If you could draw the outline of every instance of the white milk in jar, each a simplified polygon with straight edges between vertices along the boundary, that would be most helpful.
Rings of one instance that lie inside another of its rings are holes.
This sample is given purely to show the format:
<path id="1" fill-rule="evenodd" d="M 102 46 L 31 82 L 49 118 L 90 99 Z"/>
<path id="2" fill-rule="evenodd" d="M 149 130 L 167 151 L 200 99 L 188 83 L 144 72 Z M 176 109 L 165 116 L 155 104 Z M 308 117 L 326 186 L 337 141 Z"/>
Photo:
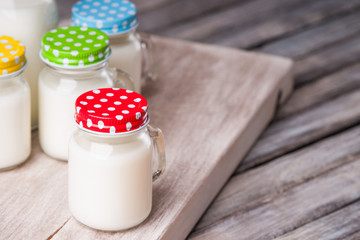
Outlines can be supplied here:
<path id="1" fill-rule="evenodd" d="M 91 89 L 103 87 L 110 87 L 117 86 L 133 88 L 132 82 L 124 75 L 115 69 L 109 68 L 107 62 L 110 55 L 109 41 L 107 35 L 96 29 L 75 27 L 53 29 L 42 38 L 42 49 L 41 56 L 46 65 L 40 74 L 39 79 L 39 134 L 40 144 L 44 152 L 50 156 L 57 159 L 66 161 L 68 158 L 68 143 L 73 132 L 76 128 L 73 123 L 73 106 L 77 97 L 82 93 Z"/>
<path id="2" fill-rule="evenodd" d="M 113 66 L 123 70 L 128 73 L 134 78 L 135 84 L 135 89 L 137 92 L 141 92 L 142 74 L 146 78 L 153 78 L 155 74 L 153 67 L 154 66 L 149 47 L 151 44 L 150 39 L 145 38 L 140 39 L 140 35 L 136 33 L 136 28 L 138 24 L 136 16 L 136 7 L 131 1 L 113 0 L 100 0 L 96 1 L 82 0 L 73 5 L 72 12 L 72 22 L 74 26 L 84 26 L 97 28 L 108 34 L 110 38 L 110 43 L 112 50 L 112 55 L 110 59 L 110 66 Z M 141 65 L 143 61 L 144 66 Z"/>
<path id="3" fill-rule="evenodd" d="M 25 49 L 24 45 L 19 41 L 15 40 L 11 37 L 1 36 L 0 40 L 0 125 L 0 170 L 12 168 L 24 162 L 29 157 L 31 150 L 31 132 L 30 109 L 30 91 L 23 74 L 26 62 L 24 53 Z"/>
<path id="4" fill-rule="evenodd" d="M 27 47 L 26 56 L 28 60 L 25 72 L 25 76 L 29 84 L 31 91 L 31 118 L 32 126 L 36 126 L 38 123 L 38 85 L 37 85 L 39 73 L 44 66 L 39 56 L 39 52 L 41 47 L 41 38 L 46 32 L 56 27 L 58 19 L 56 4 L 55 0 L 2 0 L 0 7 L 0 33 L 6 35 L 12 36 L 16 39 L 21 39 Z"/>
<path id="5" fill-rule="evenodd" d="M 116 89 L 106 88 L 98 89 L 84 93 L 77 99 L 74 110 L 76 123 L 79 129 L 74 133 L 69 145 L 69 189 L 68 196 L 70 209 L 74 217 L 79 221 L 92 228 L 108 231 L 114 231 L 123 230 L 137 225 L 147 218 L 151 210 L 152 202 L 152 181 L 158 177 L 165 169 L 165 156 L 163 138 L 161 131 L 148 126 L 149 119 L 147 111 L 147 102 L 145 98 L 135 92 L 123 89 Z M 153 149 L 156 149 L 159 163 L 158 169 L 153 175 L 152 166 Z"/>

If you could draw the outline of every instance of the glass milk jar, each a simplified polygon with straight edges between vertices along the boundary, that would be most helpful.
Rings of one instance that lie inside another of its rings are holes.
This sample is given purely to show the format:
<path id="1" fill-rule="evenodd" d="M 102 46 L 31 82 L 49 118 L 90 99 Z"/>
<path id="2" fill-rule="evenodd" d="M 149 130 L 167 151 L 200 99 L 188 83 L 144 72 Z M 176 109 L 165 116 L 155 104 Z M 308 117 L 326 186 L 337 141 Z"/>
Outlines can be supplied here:
<path id="1" fill-rule="evenodd" d="M 105 88 L 87 92 L 79 96 L 75 105 L 75 120 L 78 130 L 74 133 L 69 145 L 68 182 L 68 191 L 69 207 L 74 217 L 79 221 L 92 228 L 108 231 L 114 231 L 123 230 L 137 225 L 147 218 L 151 210 L 152 204 L 152 181 L 161 175 L 165 167 L 165 157 L 163 136 L 160 130 L 149 126 L 149 117 L 147 111 L 147 102 L 145 98 L 136 92 L 120 89 Z M 158 170 L 152 173 L 152 159 L 154 153 L 158 160 Z"/>
<path id="2" fill-rule="evenodd" d="M 139 34 L 136 33 L 136 28 L 138 24 L 136 16 L 136 7 L 131 1 L 117 0 L 83 0 L 77 2 L 72 9 L 72 24 L 75 26 L 84 26 L 97 28 L 109 35 L 110 39 L 110 43 L 112 50 L 112 55 L 110 59 L 110 65 L 121 69 L 133 76 L 135 83 L 135 91 L 140 93 L 141 90 L 142 78 L 147 79 L 151 79 L 155 78 L 155 67 L 151 52 L 152 45 L 149 37 L 145 37 L 145 34 L 141 39 Z"/>
<path id="3" fill-rule="evenodd" d="M 26 78 L 29 84 L 31 91 L 31 120 L 33 128 L 38 125 L 38 77 L 41 70 L 44 66 L 39 56 L 39 52 L 41 47 L 41 38 L 46 32 L 56 27 L 58 19 L 57 9 L 55 0 L 2 0 L 0 6 L 0 34 L 8 35 L 23 41 L 27 48 L 26 56 L 28 60 L 27 67 L 24 72 Z"/>
<path id="4" fill-rule="evenodd" d="M 29 157 L 31 150 L 31 131 L 30 108 L 30 91 L 27 83 L 23 75 L 26 61 L 25 56 L 25 47 L 20 41 L 14 40 L 12 37 L 2 36 L 0 38 L 0 117 L 0 169 L 2 170 L 12 168 L 24 162 Z"/>
<path id="5" fill-rule="evenodd" d="M 50 156 L 57 159 L 66 161 L 68 158 L 68 142 L 73 132 L 76 128 L 73 124 L 73 106 L 77 97 L 84 92 L 94 88 L 107 87 L 121 87 L 133 89 L 133 85 L 129 76 L 119 70 L 108 67 L 108 59 L 111 52 L 107 35 L 97 29 L 73 27 L 55 29 L 47 33 L 42 40 L 42 44 L 41 57 L 46 64 L 39 77 L 39 134 L 40 144 L 44 152 Z"/>

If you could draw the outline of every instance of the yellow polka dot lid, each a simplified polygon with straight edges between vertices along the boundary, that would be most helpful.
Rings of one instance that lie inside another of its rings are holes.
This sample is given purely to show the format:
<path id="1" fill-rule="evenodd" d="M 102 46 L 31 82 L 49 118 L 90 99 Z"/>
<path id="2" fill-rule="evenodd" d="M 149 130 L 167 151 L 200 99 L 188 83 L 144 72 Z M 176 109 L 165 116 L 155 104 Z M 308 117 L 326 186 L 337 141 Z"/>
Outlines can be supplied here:
<path id="1" fill-rule="evenodd" d="M 5 76 L 18 71 L 22 69 L 25 65 L 26 61 L 25 54 L 25 48 L 24 44 L 20 41 L 14 39 L 14 38 L 7 36 L 0 36 L 0 76 Z"/>

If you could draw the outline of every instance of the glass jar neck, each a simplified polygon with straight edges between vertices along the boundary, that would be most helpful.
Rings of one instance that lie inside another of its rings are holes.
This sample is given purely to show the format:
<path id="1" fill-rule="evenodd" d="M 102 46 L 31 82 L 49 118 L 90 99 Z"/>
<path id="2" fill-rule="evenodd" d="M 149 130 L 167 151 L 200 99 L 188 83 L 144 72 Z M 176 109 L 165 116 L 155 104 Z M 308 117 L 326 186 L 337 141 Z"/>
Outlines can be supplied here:
<path id="1" fill-rule="evenodd" d="M 104 70 L 108 65 L 108 60 L 106 60 L 106 61 L 92 65 L 89 66 L 84 68 L 65 68 L 60 66 L 50 65 L 46 63 L 45 63 L 48 68 L 52 71 L 66 75 L 74 76 L 74 75 L 78 76 L 80 75 L 85 76 L 95 74 L 93 73 L 98 72 Z"/>
<path id="2" fill-rule="evenodd" d="M 112 34 L 108 35 L 110 40 L 110 43 L 113 44 L 115 42 L 128 40 L 135 37 L 136 32 L 136 28 L 134 28 L 129 31 L 125 32 L 126 33 Z"/>
<path id="3" fill-rule="evenodd" d="M 109 143 L 119 143 L 131 141 L 136 139 L 141 135 L 145 133 L 147 133 L 147 126 L 145 126 L 140 129 L 131 132 L 118 134 L 112 134 L 112 135 L 104 133 L 98 133 L 86 131 L 82 129 L 79 126 L 78 130 L 80 133 L 88 138 L 92 141 L 97 142 L 103 142 L 105 141 Z"/>
<path id="4" fill-rule="evenodd" d="M 14 73 L 8 74 L 9 75 L 4 75 L 0 76 L 0 81 L 4 81 L 11 80 L 15 78 L 17 78 L 21 76 L 23 74 L 25 67 L 23 67 L 23 68 Z"/>

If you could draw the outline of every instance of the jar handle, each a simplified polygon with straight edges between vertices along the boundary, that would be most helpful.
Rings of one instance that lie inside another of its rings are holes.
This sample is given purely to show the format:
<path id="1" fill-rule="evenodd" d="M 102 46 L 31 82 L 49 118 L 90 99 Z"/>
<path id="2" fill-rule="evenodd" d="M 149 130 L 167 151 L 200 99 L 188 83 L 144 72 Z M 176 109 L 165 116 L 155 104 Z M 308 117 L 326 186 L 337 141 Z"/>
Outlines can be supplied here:
<path id="1" fill-rule="evenodd" d="M 136 36 L 138 40 L 139 40 L 141 44 L 142 58 L 142 65 L 141 78 L 143 83 L 145 83 L 148 81 L 154 81 L 157 77 L 157 68 L 154 57 L 154 53 L 155 47 L 153 43 L 149 34 L 141 33 L 137 33 Z"/>
<path id="2" fill-rule="evenodd" d="M 123 88 L 131 90 L 133 90 L 134 92 L 135 88 L 134 81 L 132 76 L 124 71 L 121 70 L 117 68 L 112 67 L 108 67 L 108 71 L 109 71 L 113 82 L 113 86 L 117 88 Z"/>
<path id="3" fill-rule="evenodd" d="M 161 176 L 165 169 L 166 163 L 165 151 L 164 142 L 164 138 L 162 132 L 159 128 L 155 128 L 149 125 L 148 124 L 147 128 L 150 136 L 154 144 L 156 150 L 155 150 L 157 157 L 158 161 L 158 165 L 157 169 L 153 174 L 153 182 Z"/>

